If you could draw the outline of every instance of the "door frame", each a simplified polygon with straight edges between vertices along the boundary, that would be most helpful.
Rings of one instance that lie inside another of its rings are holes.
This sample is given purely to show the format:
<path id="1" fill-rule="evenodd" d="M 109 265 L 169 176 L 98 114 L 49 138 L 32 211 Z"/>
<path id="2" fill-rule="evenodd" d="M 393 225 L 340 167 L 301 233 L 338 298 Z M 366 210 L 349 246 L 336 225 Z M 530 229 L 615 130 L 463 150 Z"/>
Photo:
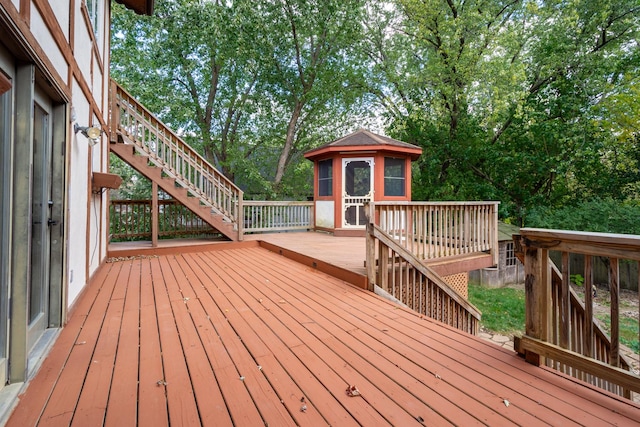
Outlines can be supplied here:
<path id="1" fill-rule="evenodd" d="M 65 273 L 66 254 L 65 241 L 66 205 L 66 155 L 69 136 L 68 103 L 47 85 L 33 63 L 21 63 L 14 65 L 13 132 L 11 141 L 13 156 L 10 171 L 12 182 L 11 188 L 10 253 L 8 261 L 11 279 L 9 294 L 11 311 L 8 341 L 9 383 L 24 382 L 36 365 L 28 361 L 34 341 L 29 335 L 29 294 L 31 273 L 32 193 L 32 180 L 34 103 L 40 95 L 36 96 L 36 87 L 41 87 L 50 105 L 50 114 L 52 150 L 51 195 L 54 205 L 49 215 L 57 224 L 51 227 L 47 308 L 48 314 L 43 320 L 44 330 L 61 327 L 64 321 L 66 304 Z M 35 346 L 40 352 L 43 346 Z M 53 334 L 43 334 L 50 338 Z"/>
<path id="2" fill-rule="evenodd" d="M 374 201 L 374 187 L 375 177 L 374 175 L 375 157 L 354 157 L 352 158 L 342 158 L 342 184 L 341 205 L 342 227 L 352 229 L 362 229 L 366 227 L 366 219 L 363 223 L 364 208 L 365 204 Z M 347 175 L 346 171 L 348 164 L 354 162 L 367 162 L 369 165 L 369 191 L 366 195 L 356 196 L 349 195 L 347 192 Z M 355 207 L 355 224 L 350 223 L 347 218 L 347 209 Z"/>
<path id="3" fill-rule="evenodd" d="M 0 72 L 4 80 L 9 80 L 9 89 L 4 93 L 0 93 L 0 101 L 2 105 L 0 109 L 0 164 L 0 317 L 0 391 L 8 381 L 9 349 L 9 326 L 10 322 L 9 313 L 9 302 L 10 298 L 9 291 L 11 279 L 10 271 L 11 249 L 11 212 L 12 178 L 11 169 L 12 157 L 12 139 L 13 95 L 14 91 L 13 84 L 14 77 L 13 72 L 14 65 L 8 52 L 0 44 Z"/>
<path id="4" fill-rule="evenodd" d="M 53 175 L 52 159 L 53 133 L 53 111 L 51 99 L 37 86 L 34 91 L 33 114 L 33 154 L 31 178 L 31 249 L 30 253 L 31 259 L 28 293 L 28 306 L 27 349 L 29 353 L 49 325 L 49 305 L 51 254 L 51 227 L 48 223 L 51 219 Z M 38 292 L 37 301 L 39 307 L 34 307 L 33 296 Z M 37 314 L 31 313 L 34 308 L 38 310 Z"/>

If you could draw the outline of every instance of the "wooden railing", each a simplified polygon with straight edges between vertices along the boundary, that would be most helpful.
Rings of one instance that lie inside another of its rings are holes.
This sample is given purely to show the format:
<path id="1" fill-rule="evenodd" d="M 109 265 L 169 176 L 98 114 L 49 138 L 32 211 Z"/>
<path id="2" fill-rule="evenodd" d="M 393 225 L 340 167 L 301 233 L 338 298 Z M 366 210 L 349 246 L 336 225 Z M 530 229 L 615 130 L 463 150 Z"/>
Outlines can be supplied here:
<path id="1" fill-rule="evenodd" d="M 134 144 L 139 151 L 149 156 L 149 160 L 163 169 L 166 174 L 176 179 L 177 183 L 186 188 L 194 195 L 200 198 L 202 202 L 234 224 L 239 224 L 242 201 L 242 191 L 174 133 L 115 82 L 111 80 L 111 134 L 112 142 L 117 142 L 118 135 L 128 142 Z"/>
<path id="2" fill-rule="evenodd" d="M 393 236 L 388 233 L 380 226 L 371 222 L 367 225 L 366 261 L 370 289 L 373 291 L 376 285 L 399 301 L 417 312 L 461 330 L 476 335 L 478 331 L 481 315 L 480 311 L 455 291 L 417 257 L 412 253 Z"/>
<path id="3" fill-rule="evenodd" d="M 388 234 L 417 257 L 425 260 L 449 257 L 481 252 L 492 253 L 494 264 L 498 264 L 498 250 L 497 209 L 500 202 L 377 202 L 374 205 L 375 222 Z"/>
<path id="4" fill-rule="evenodd" d="M 152 224 L 152 200 L 111 200 L 109 213 L 110 227 L 110 241 L 151 240 L 153 235 Z M 199 237 L 206 236 L 218 236 L 219 232 L 210 226 L 199 217 L 174 199 L 158 200 L 158 225 L 157 236 L 161 238 Z"/>
<path id="5" fill-rule="evenodd" d="M 260 232 L 275 232 L 299 230 L 308 230 L 313 228 L 313 202 L 277 201 L 245 201 L 243 203 L 243 217 L 241 234 Z"/>
<path id="6" fill-rule="evenodd" d="M 532 364 L 543 364 L 617 394 L 630 397 L 632 392 L 640 393 L 640 377 L 630 371 L 630 363 L 620 354 L 620 314 L 618 273 L 620 260 L 640 261 L 640 236 L 533 229 L 522 229 L 519 236 L 514 237 L 518 253 L 525 266 L 526 318 L 525 334 L 516 346 Z M 592 262 L 594 256 L 608 257 L 610 269 L 609 274 L 611 332 L 609 338 L 594 318 Z M 569 258 L 571 252 L 585 255 L 584 284 L 584 303 L 571 288 Z M 549 251 L 557 251 L 561 253 L 562 264 L 559 270 L 549 258 Z"/>

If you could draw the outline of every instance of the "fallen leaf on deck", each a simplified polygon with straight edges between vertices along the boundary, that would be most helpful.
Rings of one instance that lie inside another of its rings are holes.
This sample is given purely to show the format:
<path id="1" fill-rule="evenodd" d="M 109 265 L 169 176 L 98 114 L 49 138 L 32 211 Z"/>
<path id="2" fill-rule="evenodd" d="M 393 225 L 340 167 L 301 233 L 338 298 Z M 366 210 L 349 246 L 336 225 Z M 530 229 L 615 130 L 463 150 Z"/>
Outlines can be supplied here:
<path id="1" fill-rule="evenodd" d="M 346 391 L 347 395 L 351 397 L 360 396 L 361 394 L 357 387 L 354 384 L 353 386 L 349 386 Z"/>

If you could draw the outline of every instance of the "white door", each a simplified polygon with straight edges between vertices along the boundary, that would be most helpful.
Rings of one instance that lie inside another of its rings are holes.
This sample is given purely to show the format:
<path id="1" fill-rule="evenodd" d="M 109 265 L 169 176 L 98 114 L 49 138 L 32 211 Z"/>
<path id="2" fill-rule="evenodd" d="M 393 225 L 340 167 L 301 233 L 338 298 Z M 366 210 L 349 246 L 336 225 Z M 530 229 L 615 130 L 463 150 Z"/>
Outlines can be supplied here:
<path id="1" fill-rule="evenodd" d="M 373 201 L 374 187 L 374 176 L 373 172 L 374 162 L 374 158 L 345 158 L 342 163 L 343 191 L 342 203 L 343 207 L 343 228 L 363 228 L 366 226 L 365 203 Z"/>

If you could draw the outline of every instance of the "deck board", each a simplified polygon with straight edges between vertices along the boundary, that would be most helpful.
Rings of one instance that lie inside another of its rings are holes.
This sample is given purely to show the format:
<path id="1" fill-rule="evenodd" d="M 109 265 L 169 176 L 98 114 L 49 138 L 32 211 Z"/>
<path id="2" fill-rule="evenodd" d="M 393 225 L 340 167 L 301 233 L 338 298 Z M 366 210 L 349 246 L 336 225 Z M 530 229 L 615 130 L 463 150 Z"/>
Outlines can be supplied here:
<path id="1" fill-rule="evenodd" d="M 106 409 L 105 424 L 114 425 L 133 425 L 136 421 L 138 389 L 139 329 L 140 286 L 141 266 L 139 260 L 132 263 L 128 284 L 126 288 L 124 307 L 122 318 L 122 325 L 119 335 L 113 370 L 112 384 L 111 388 L 116 392 L 110 393 Z"/>
<path id="2" fill-rule="evenodd" d="M 154 257 L 143 257 L 105 264 L 96 275 L 38 373 L 21 398 L 6 427 L 55 425 L 156 426 L 355 425 L 373 426 L 386 425 L 528 425 L 640 425 L 640 406 L 551 371 L 530 365 L 514 353 L 424 317 L 373 294 L 256 245 L 226 249 L 178 252 Z M 345 391 L 353 384 L 363 395 L 350 398 Z"/>

